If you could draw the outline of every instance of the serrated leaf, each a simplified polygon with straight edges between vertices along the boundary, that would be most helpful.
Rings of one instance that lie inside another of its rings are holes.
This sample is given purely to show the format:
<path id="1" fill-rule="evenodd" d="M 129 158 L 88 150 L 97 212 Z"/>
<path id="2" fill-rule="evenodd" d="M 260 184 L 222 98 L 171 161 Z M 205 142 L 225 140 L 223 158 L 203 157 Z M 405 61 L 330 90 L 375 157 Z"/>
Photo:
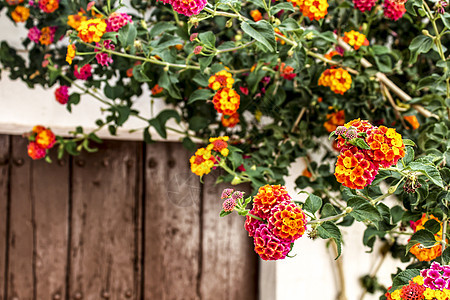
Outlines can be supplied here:
<path id="1" fill-rule="evenodd" d="M 412 170 L 417 171 L 423 174 L 427 177 L 436 185 L 442 188 L 443 188 L 443 182 L 439 172 L 435 166 L 434 165 L 421 163 L 416 161 L 417 162 L 412 162 L 407 166 Z"/>
<path id="2" fill-rule="evenodd" d="M 313 194 L 310 194 L 306 200 L 303 208 L 307 211 L 313 213 L 311 214 L 315 214 L 322 206 L 322 199 L 319 197 Z"/>
<path id="3" fill-rule="evenodd" d="M 331 238 L 335 240 L 337 247 L 338 251 L 338 255 L 335 259 L 339 258 L 341 251 L 342 236 L 340 230 L 334 223 L 326 221 L 328 222 L 325 222 L 319 226 L 317 228 L 318 235 L 323 239 L 327 239 Z"/>
<path id="4" fill-rule="evenodd" d="M 413 278 L 419 275 L 420 275 L 420 270 L 416 269 L 408 269 L 406 270 L 401 272 L 397 275 L 394 277 L 391 290 L 389 291 L 393 292 L 398 289 L 405 285 L 409 284 L 409 281 Z"/>
<path id="5" fill-rule="evenodd" d="M 291 2 L 281 2 L 271 7 L 270 10 L 271 15 L 275 15 L 276 14 L 282 10 L 286 11 L 290 11 L 294 12 L 294 10 L 293 6 Z"/>
<path id="6" fill-rule="evenodd" d="M 263 20 L 256 23 L 252 21 L 242 22 L 241 27 L 244 32 L 256 40 L 262 45 L 264 50 L 274 52 L 276 47 L 275 36 L 274 30 L 271 24 L 264 20 Z"/>
<path id="7" fill-rule="evenodd" d="M 372 222 L 376 222 L 382 220 L 382 217 L 379 211 L 366 200 L 360 197 L 353 197 L 347 201 L 347 205 L 349 206 L 353 209 L 350 215 L 354 217 L 357 221 L 363 222 L 368 220 Z"/>
<path id="8" fill-rule="evenodd" d="M 416 145 L 412 140 L 408 139 L 403 139 L 403 144 L 406 146 L 416 146 Z"/>
<path id="9" fill-rule="evenodd" d="M 435 234 L 441 230 L 441 224 L 437 221 L 433 219 L 429 219 L 424 225 L 424 228 L 428 230 L 434 234 Z"/>
<path id="10" fill-rule="evenodd" d="M 233 212 L 229 211 L 227 212 L 222 209 L 220 213 L 220 217 L 223 217 L 228 215 L 232 213 Z"/>
<path id="11" fill-rule="evenodd" d="M 424 246 L 423 247 L 427 248 L 431 247 L 435 245 L 436 241 L 434 234 L 430 231 L 426 229 L 422 229 L 414 233 L 411 237 L 411 238 L 406 247 L 406 254 L 414 245 L 418 244 L 422 244 Z"/>
<path id="12" fill-rule="evenodd" d="M 209 99 L 214 96 L 214 93 L 208 89 L 198 89 L 200 90 L 195 90 L 190 96 L 188 101 L 187 104 L 190 104 L 197 101 L 202 100 L 200 101 L 205 101 Z"/>

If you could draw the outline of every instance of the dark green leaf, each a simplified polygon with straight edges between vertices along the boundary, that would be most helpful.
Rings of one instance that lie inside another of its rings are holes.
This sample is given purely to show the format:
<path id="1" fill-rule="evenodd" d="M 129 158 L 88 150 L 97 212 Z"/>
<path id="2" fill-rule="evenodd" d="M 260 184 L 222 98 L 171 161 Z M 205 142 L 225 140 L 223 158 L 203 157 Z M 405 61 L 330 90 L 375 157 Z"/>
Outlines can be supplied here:
<path id="1" fill-rule="evenodd" d="M 414 233 L 411 238 L 406 247 L 406 252 L 408 252 L 413 246 L 417 244 L 421 244 L 426 248 L 433 247 L 436 242 L 435 237 L 433 233 L 426 229 L 422 229 Z"/>
<path id="2" fill-rule="evenodd" d="M 271 24 L 264 20 L 256 23 L 252 21 L 242 22 L 241 27 L 244 32 L 259 42 L 263 50 L 272 52 L 275 51 L 276 45 L 275 39 L 274 30 Z"/>
<path id="3" fill-rule="evenodd" d="M 188 104 L 194 103 L 193 102 L 201 100 L 204 101 L 211 99 L 214 95 L 214 94 L 211 90 L 207 89 L 197 89 L 199 90 L 195 90 L 189 97 Z"/>
<path id="4" fill-rule="evenodd" d="M 310 194 L 306 200 L 303 208 L 307 211 L 313 213 L 311 214 L 315 214 L 322 206 L 322 199 L 319 197 L 313 194 Z"/>

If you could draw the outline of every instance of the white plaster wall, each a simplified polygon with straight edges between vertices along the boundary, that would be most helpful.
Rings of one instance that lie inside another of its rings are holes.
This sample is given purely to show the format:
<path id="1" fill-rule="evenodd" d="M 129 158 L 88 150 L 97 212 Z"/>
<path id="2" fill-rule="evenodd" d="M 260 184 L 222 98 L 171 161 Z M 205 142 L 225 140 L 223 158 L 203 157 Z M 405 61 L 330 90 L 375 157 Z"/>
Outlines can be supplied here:
<path id="1" fill-rule="evenodd" d="M 321 240 L 312 241 L 305 236 L 295 243 L 294 251 L 295 257 L 276 262 L 261 262 L 261 271 L 260 279 L 261 285 L 260 300 L 286 300 L 309 299 L 332 300 L 337 299 L 336 294 L 338 283 L 333 250 L 326 248 L 326 243 Z M 99 103 L 91 97 L 83 96 L 80 105 L 73 107 L 73 113 L 68 113 L 64 106 L 55 101 L 53 93 L 56 87 L 50 90 L 45 90 L 41 88 L 29 89 L 23 83 L 10 81 L 3 73 L 0 83 L 0 133 L 22 134 L 37 124 L 51 127 L 57 134 L 63 135 L 80 125 L 84 127 L 86 131 L 95 128 L 95 120 L 101 116 Z M 367 274 L 377 257 L 376 252 L 369 254 L 365 253 L 366 249 L 362 245 L 364 225 L 358 224 L 343 232 L 345 243 L 342 256 L 346 282 L 347 300 L 359 299 L 362 292 L 358 281 L 360 276 Z M 15 46 L 20 47 L 20 39 L 25 37 L 26 33 L 21 26 L 15 27 L 3 14 L 0 18 L 0 40 L 6 40 Z M 400 264 L 396 261 L 388 258 L 379 272 L 381 283 L 390 286 L 390 275 Z M 135 119 L 127 122 L 125 128 L 119 131 L 119 138 L 128 139 L 141 139 L 142 133 L 129 134 L 128 130 L 145 126 L 142 121 Z M 291 167 L 291 175 L 287 181 L 287 186 L 291 195 L 296 195 L 298 191 L 293 190 L 295 178 L 304 170 L 304 164 L 300 161 Z M 150 116 L 150 94 L 147 90 L 143 96 L 135 101 L 135 108 L 143 112 L 144 116 Z M 163 102 L 155 99 L 155 112 L 164 108 Z M 178 135 L 169 135 L 169 140 L 178 140 Z M 99 135 L 103 137 L 110 137 L 106 131 L 102 131 Z M 374 300 L 379 298 L 367 295 L 364 299 L 369 300 Z M 152 136 L 157 137 L 156 133 Z"/>

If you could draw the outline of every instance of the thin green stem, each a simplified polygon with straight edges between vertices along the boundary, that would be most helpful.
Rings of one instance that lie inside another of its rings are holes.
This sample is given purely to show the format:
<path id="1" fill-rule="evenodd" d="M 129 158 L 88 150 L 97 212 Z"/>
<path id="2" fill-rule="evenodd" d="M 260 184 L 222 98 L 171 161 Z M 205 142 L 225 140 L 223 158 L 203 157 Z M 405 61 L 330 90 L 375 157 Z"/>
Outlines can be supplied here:
<path id="1" fill-rule="evenodd" d="M 307 223 L 310 224 L 321 224 L 328 221 L 332 221 L 337 220 L 344 217 L 350 213 L 351 213 L 353 209 L 351 207 L 347 207 L 343 212 L 337 215 L 328 217 L 323 219 L 312 220 Z"/>
<path id="2" fill-rule="evenodd" d="M 260 221 L 265 221 L 263 219 L 254 215 L 250 213 L 247 213 L 248 217 L 249 215 L 250 217 Z"/>
<path id="3" fill-rule="evenodd" d="M 138 60 L 147 62 L 168 67 L 184 69 L 191 69 L 200 70 L 199 66 L 180 64 L 175 64 L 157 60 L 157 59 L 138 56 L 124 53 L 112 50 L 99 47 L 98 47 L 82 41 L 79 42 L 87 46 L 101 51 L 112 55 L 115 55 L 135 60 Z"/>
<path id="4" fill-rule="evenodd" d="M 235 47 L 226 49 L 216 50 L 215 53 L 216 55 L 221 53 L 230 52 L 238 50 L 243 49 L 252 45 L 257 41 L 255 40 L 252 41 L 247 43 L 240 46 Z"/>

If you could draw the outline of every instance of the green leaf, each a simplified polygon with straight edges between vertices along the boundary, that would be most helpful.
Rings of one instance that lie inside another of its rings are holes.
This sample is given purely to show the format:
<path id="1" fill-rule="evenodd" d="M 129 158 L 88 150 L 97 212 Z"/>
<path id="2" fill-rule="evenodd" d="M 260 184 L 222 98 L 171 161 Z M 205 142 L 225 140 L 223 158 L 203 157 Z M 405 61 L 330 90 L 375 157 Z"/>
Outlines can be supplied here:
<path id="1" fill-rule="evenodd" d="M 203 73 L 204 72 L 206 68 L 210 65 L 213 59 L 213 56 L 209 56 L 207 57 L 203 57 L 199 58 L 199 61 L 200 69 Z"/>
<path id="2" fill-rule="evenodd" d="M 434 184 L 442 188 L 444 187 L 442 179 L 439 172 L 435 166 L 431 164 L 426 164 L 419 162 L 412 162 L 407 166 L 412 170 L 420 172 L 430 179 Z"/>
<path id="3" fill-rule="evenodd" d="M 278 27 L 279 29 L 285 31 L 295 31 L 300 29 L 300 27 L 297 22 L 293 19 L 289 18 L 286 18 Z M 290 4 L 292 4 L 289 2 L 284 2 Z"/>
<path id="4" fill-rule="evenodd" d="M 408 285 L 410 280 L 415 277 L 421 274 L 419 269 L 408 269 L 406 270 L 401 272 L 397 275 L 394 277 L 391 290 L 389 291 L 393 292 L 398 289 L 405 285 Z"/>
<path id="5" fill-rule="evenodd" d="M 189 129 L 193 130 L 194 131 L 198 131 L 207 127 L 208 125 L 209 120 L 203 117 L 199 116 L 195 116 L 191 118 L 190 118 L 188 122 L 189 124 Z"/>
<path id="6" fill-rule="evenodd" d="M 149 122 L 155 129 L 162 138 L 167 138 L 167 134 L 165 126 L 167 121 L 171 118 L 175 118 L 178 124 L 181 120 L 181 118 L 179 114 L 176 110 L 167 109 L 162 111 L 158 114 L 158 116 L 153 119 L 149 120 Z"/>
<path id="7" fill-rule="evenodd" d="M 209 99 L 214 96 L 214 94 L 211 90 L 207 89 L 198 89 L 200 90 L 195 90 L 190 96 L 188 101 L 187 104 L 191 104 L 192 103 L 200 100 L 205 101 Z"/>
<path id="8" fill-rule="evenodd" d="M 436 241 L 434 234 L 430 231 L 426 229 L 422 229 L 414 233 L 411 237 L 411 238 L 406 247 L 406 252 L 408 252 L 413 246 L 417 244 L 422 244 L 426 249 L 435 245 Z"/>
<path id="9" fill-rule="evenodd" d="M 136 28 L 133 23 L 128 23 L 128 24 L 121 28 L 118 33 L 119 35 L 119 40 L 123 48 L 124 47 L 125 48 L 129 46 L 133 46 L 137 35 L 137 31 Z"/>
<path id="10" fill-rule="evenodd" d="M 450 15 L 449 13 L 445 13 L 441 15 L 441 19 L 444 25 L 447 29 L 450 29 Z"/>
<path id="11" fill-rule="evenodd" d="M 133 67 L 133 78 L 139 82 L 151 82 L 151 80 L 144 72 L 144 65 L 137 65 Z"/>
<path id="12" fill-rule="evenodd" d="M 162 34 L 160 33 L 165 33 L 177 30 L 178 28 L 178 27 L 168 22 L 160 22 L 162 21 L 155 23 L 152 27 L 149 32 L 150 36 L 153 38 L 156 36 Z"/>
<path id="13" fill-rule="evenodd" d="M 322 199 L 319 197 L 313 194 L 309 194 L 308 198 L 306 199 L 305 204 L 303 208 L 307 211 L 313 213 L 311 214 L 315 214 L 322 206 Z"/>
<path id="14" fill-rule="evenodd" d="M 252 21 L 242 22 L 241 27 L 244 32 L 259 42 L 263 46 L 262 49 L 266 51 L 274 52 L 276 47 L 275 36 L 274 30 L 271 24 L 264 20 L 263 20 L 256 23 Z"/>
<path id="15" fill-rule="evenodd" d="M 442 254 L 442 258 L 444 262 L 445 266 L 446 265 L 450 263 L 450 247 L 447 247 Z"/>
<path id="16" fill-rule="evenodd" d="M 183 138 L 182 143 L 184 147 L 188 150 L 192 152 L 196 150 L 197 146 L 192 140 L 192 139 L 187 136 Z"/>
<path id="17" fill-rule="evenodd" d="M 341 251 L 342 237 L 341 233 L 339 229 L 334 223 L 327 221 L 317 227 L 318 234 L 322 239 L 326 239 L 333 238 L 336 243 L 338 251 L 338 255 L 335 259 L 339 258 Z"/>
<path id="18" fill-rule="evenodd" d="M 203 44 L 212 48 L 215 48 L 216 37 L 212 31 L 207 31 L 209 32 L 203 32 L 198 35 L 198 37 Z"/>
<path id="19" fill-rule="evenodd" d="M 440 231 L 441 227 L 441 224 L 437 221 L 433 219 L 431 219 L 427 221 L 426 222 L 424 225 L 425 229 L 426 229 L 435 234 Z"/>
<path id="20" fill-rule="evenodd" d="M 351 144 L 358 147 L 358 148 L 365 149 L 370 149 L 369 145 L 368 145 L 364 139 L 360 138 L 355 138 L 350 141 Z"/>
<path id="21" fill-rule="evenodd" d="M 122 126 L 126 121 L 129 117 L 131 111 L 130 107 L 126 106 L 117 106 L 116 108 L 118 113 L 118 117 L 116 121 L 116 122 L 118 126 Z"/>
<path id="22" fill-rule="evenodd" d="M 223 217 L 228 215 L 232 213 L 233 212 L 229 211 L 227 212 L 222 209 L 220 213 L 220 217 Z"/>
<path id="23" fill-rule="evenodd" d="M 410 63 L 415 63 L 417 59 L 417 56 L 422 53 L 426 53 L 432 48 L 433 44 L 433 40 L 430 36 L 421 35 L 414 38 L 409 46 L 409 50 L 411 51 Z"/>
<path id="24" fill-rule="evenodd" d="M 403 142 L 405 146 L 416 146 L 416 145 L 412 140 L 408 139 L 403 139 Z"/>
<path id="25" fill-rule="evenodd" d="M 143 132 L 143 138 L 145 143 L 149 144 L 153 142 L 152 138 L 151 137 L 150 131 L 150 127 L 146 127 Z"/>
<path id="26" fill-rule="evenodd" d="M 353 211 L 349 214 L 354 217 L 357 221 L 363 222 L 368 220 L 372 222 L 376 222 L 382 220 L 382 217 L 379 211 L 366 200 L 360 197 L 353 197 L 347 201 L 347 205 L 351 207 L 352 207 Z"/>
<path id="27" fill-rule="evenodd" d="M 69 97 L 69 99 L 67 103 L 66 107 L 69 112 L 72 112 L 72 105 L 76 105 L 79 104 L 80 100 L 80 94 L 76 93 L 72 93 Z"/>
<path id="28" fill-rule="evenodd" d="M 294 10 L 293 6 L 291 2 L 281 2 L 283 3 L 278 3 L 278 4 L 271 7 L 270 10 L 270 14 L 273 15 L 274 15 L 281 11 L 281 10 L 294 12 Z"/>
<path id="29" fill-rule="evenodd" d="M 334 206 L 329 203 L 326 203 L 323 207 L 321 211 L 321 217 L 324 218 L 337 215 L 338 214 Z"/>

